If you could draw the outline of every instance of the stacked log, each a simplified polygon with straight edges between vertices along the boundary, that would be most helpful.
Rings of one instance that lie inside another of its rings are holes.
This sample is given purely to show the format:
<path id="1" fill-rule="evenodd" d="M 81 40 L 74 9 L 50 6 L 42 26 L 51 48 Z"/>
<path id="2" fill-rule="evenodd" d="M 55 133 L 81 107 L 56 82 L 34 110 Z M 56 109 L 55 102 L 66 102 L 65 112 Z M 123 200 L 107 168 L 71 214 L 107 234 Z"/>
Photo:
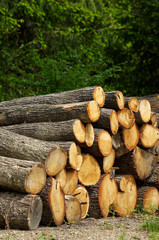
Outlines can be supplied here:
<path id="1" fill-rule="evenodd" d="M 151 204 L 156 210 L 159 204 L 158 190 L 159 186 L 159 133 L 157 122 L 159 110 L 151 109 L 151 101 L 147 98 L 140 99 L 136 97 L 126 98 L 121 91 L 105 92 L 99 86 L 59 93 L 50 94 L 41 96 L 21 98 L 0 103 L 0 181 L 0 216 L 4 216 L 0 222 L 0 227 L 27 229 L 34 229 L 41 225 L 61 225 L 64 221 L 78 223 L 88 215 L 96 218 L 108 216 L 113 208 L 117 216 L 126 216 L 131 214 L 135 208 L 138 197 L 143 200 L 143 207 L 147 208 Z M 21 201 L 24 204 L 18 217 L 17 204 L 21 205 Z M 150 214 L 155 212 L 151 208 Z M 38 204 L 36 209 L 34 201 Z M 5 196 L 8 200 L 5 204 Z M 15 223 L 15 217 L 19 220 Z M 148 199 L 152 196 L 152 201 Z"/>

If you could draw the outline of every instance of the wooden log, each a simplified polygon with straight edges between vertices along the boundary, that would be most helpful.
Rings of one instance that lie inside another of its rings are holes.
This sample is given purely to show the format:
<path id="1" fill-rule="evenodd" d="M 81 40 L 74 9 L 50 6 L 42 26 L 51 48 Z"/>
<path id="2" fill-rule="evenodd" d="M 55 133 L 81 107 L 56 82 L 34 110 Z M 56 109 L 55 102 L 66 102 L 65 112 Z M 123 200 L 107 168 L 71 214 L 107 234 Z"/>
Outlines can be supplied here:
<path id="1" fill-rule="evenodd" d="M 154 112 L 159 113 L 159 94 L 152 94 L 154 95 L 149 95 L 141 97 L 137 97 L 139 101 L 140 99 L 140 101 L 144 99 L 145 99 L 149 101 L 151 106 L 151 110 Z"/>
<path id="2" fill-rule="evenodd" d="M 17 124 L 24 123 L 45 122 L 55 122 L 64 121 L 77 118 L 78 119 L 85 123 L 94 122 L 98 120 L 100 116 L 100 109 L 96 101 L 89 101 L 91 102 L 69 103 L 71 104 L 55 105 L 41 104 L 27 105 L 25 106 L 21 105 L 17 105 L 9 107 L 1 107 L 0 110 L 0 126 L 12 125 Z"/>
<path id="3" fill-rule="evenodd" d="M 45 163 L 46 172 L 50 175 L 55 175 L 59 172 L 66 166 L 67 160 L 67 152 L 66 152 L 71 146 L 72 142 L 57 142 L 48 142 L 31 138 L 14 133 L 1 128 L 0 129 L 0 152 L 2 156 L 17 158 L 18 159 L 22 159 L 30 161 L 40 162 L 44 164 Z"/>
<path id="4" fill-rule="evenodd" d="M 144 186 L 142 187 L 138 187 L 138 200 L 142 201 L 143 205 L 143 207 L 148 214 L 154 214 L 158 208 L 159 204 L 159 193 L 158 189 L 154 187 Z"/>
<path id="5" fill-rule="evenodd" d="M 153 112 L 151 112 L 150 122 L 149 120 L 148 124 L 152 125 L 152 126 L 157 128 L 158 126 L 157 117 L 157 113 Z"/>
<path id="6" fill-rule="evenodd" d="M 87 186 L 95 185 L 99 180 L 101 173 L 100 167 L 97 161 L 92 155 L 88 154 L 83 154 L 83 162 L 79 172 L 78 173 L 78 178 L 82 185 Z"/>
<path id="7" fill-rule="evenodd" d="M 106 108 L 114 109 L 115 110 L 123 109 L 125 104 L 125 99 L 122 92 L 120 91 L 114 91 L 110 92 L 105 92 L 105 103 L 103 107 Z"/>
<path id="8" fill-rule="evenodd" d="M 138 147 L 135 147 L 135 149 L 115 160 L 114 166 L 119 168 L 119 171 L 117 168 L 116 173 L 119 174 L 130 174 L 134 176 L 136 180 L 137 179 L 142 180 L 142 181 L 149 177 L 153 172 L 157 164 L 157 157 L 153 154 L 149 153 L 149 152 L 142 149 Z"/>
<path id="9" fill-rule="evenodd" d="M 20 134 L 26 136 L 38 139 L 45 141 L 73 141 L 78 143 L 79 142 L 85 142 L 86 134 L 86 132 L 84 124 L 78 119 L 72 119 L 72 120 L 57 122 L 49 122 L 27 123 L 12 125 L 1 127 L 12 132 Z"/>
<path id="10" fill-rule="evenodd" d="M 102 216 L 107 217 L 109 213 L 109 209 L 112 203 L 115 199 L 117 195 L 117 186 L 114 178 L 111 178 L 111 174 L 110 173 L 106 173 L 108 174 L 101 175 L 100 179 L 97 184 L 87 188 L 90 198 L 89 216 L 95 218 L 101 218 Z"/>
<path id="11" fill-rule="evenodd" d="M 78 174 L 76 170 L 70 169 L 66 171 L 66 184 L 64 188 L 63 189 L 64 194 L 67 195 L 72 195 L 72 194 L 75 190 L 77 188 L 78 182 Z"/>
<path id="12" fill-rule="evenodd" d="M 151 125 L 147 124 L 143 124 L 141 128 L 140 129 L 140 138 L 141 142 L 144 147 L 149 148 L 153 147 L 157 142 L 159 139 L 159 129 L 154 127 Z"/>
<path id="13" fill-rule="evenodd" d="M 132 127 L 128 129 L 123 129 L 122 134 L 123 140 L 126 147 L 127 148 L 130 150 L 133 150 L 137 145 L 139 141 L 139 131 L 138 127 L 136 123 L 134 123 Z"/>
<path id="14" fill-rule="evenodd" d="M 66 221 L 69 223 L 79 223 L 81 220 L 81 213 L 82 215 L 81 209 L 81 205 L 79 201 L 76 197 L 68 195 L 65 195 L 66 212 Z"/>
<path id="15" fill-rule="evenodd" d="M 125 107 L 130 109 L 130 110 L 134 112 L 138 112 L 139 110 L 140 103 L 139 102 L 137 98 L 135 97 L 125 97 Z"/>
<path id="16" fill-rule="evenodd" d="M 12 191 L 24 193 L 37 194 L 41 191 L 45 184 L 46 180 L 46 174 L 44 165 L 41 163 L 37 163 L 29 161 L 10 158 L 0 156 L 0 188 L 1 188 L 8 191 Z"/>
<path id="17" fill-rule="evenodd" d="M 99 128 L 104 129 L 113 134 L 116 134 L 118 130 L 119 126 L 119 123 L 117 113 L 115 110 L 111 109 L 102 108 L 100 112 L 100 115 L 99 120 L 92 124 L 95 128 Z"/>
<path id="18" fill-rule="evenodd" d="M 135 122 L 135 116 L 133 112 L 127 108 L 125 108 L 121 110 L 118 110 L 117 114 L 119 122 L 122 128 L 125 127 L 123 128 L 127 128 L 127 129 L 132 127 Z"/>
<path id="19" fill-rule="evenodd" d="M 64 222 L 65 212 L 65 197 L 59 182 L 54 179 L 55 178 L 49 177 L 48 176 L 46 183 L 44 187 L 40 193 L 40 196 L 42 200 L 43 204 L 43 210 L 42 214 L 41 223 L 43 225 L 55 225 L 59 226 L 60 225 Z"/>
<path id="20" fill-rule="evenodd" d="M 137 124 L 141 124 L 140 125 L 144 123 L 148 123 L 150 121 L 151 115 L 151 106 L 149 101 L 147 100 L 141 100 L 140 103 L 139 110 L 136 114 L 135 112 L 135 119 Z"/>
<path id="21" fill-rule="evenodd" d="M 105 95 L 103 90 L 102 87 L 98 86 L 93 86 L 95 87 L 88 87 L 75 90 L 61 92 L 59 93 L 54 93 L 43 95 L 36 96 L 26 97 L 15 99 L 9 101 L 5 101 L 0 103 L 0 107 L 6 107 L 18 105 L 38 104 L 50 104 L 54 105 L 61 104 L 76 102 L 81 102 L 95 100 L 99 105 L 101 108 L 104 104 L 105 100 Z"/>
<path id="22" fill-rule="evenodd" d="M 140 182 L 139 181 L 138 186 L 143 186 L 143 185 L 151 187 L 155 187 L 159 189 L 159 165 L 158 163 L 154 170 L 152 174 L 147 178 L 143 181 L 145 182 Z"/>
<path id="23" fill-rule="evenodd" d="M 78 185 L 74 192 L 71 194 L 74 196 L 78 199 L 81 205 L 81 219 L 87 218 L 86 217 L 89 209 L 89 204 L 90 200 L 88 191 L 87 190 L 84 186 L 80 185 Z"/>
<path id="24" fill-rule="evenodd" d="M 41 198 L 37 195 L 26 194 L 28 195 L 18 193 L 10 192 L 0 192 L 0 228 L 14 229 L 29 230 L 33 230 L 38 228 L 41 219 L 42 213 L 42 202 Z"/>
<path id="25" fill-rule="evenodd" d="M 86 129 L 86 133 L 85 142 L 88 147 L 91 147 L 93 144 L 95 138 L 95 134 L 93 126 L 91 123 L 87 123 L 89 124 L 86 124 L 86 128 L 84 129 Z"/>
<path id="26" fill-rule="evenodd" d="M 59 182 L 60 182 L 61 187 L 63 190 L 66 184 L 67 178 L 67 173 L 65 168 L 57 174 L 55 176 L 55 180 Z"/>
<path id="27" fill-rule="evenodd" d="M 103 157 L 103 169 L 104 173 L 109 173 L 111 170 L 114 164 L 115 158 L 115 151 L 113 148 L 111 152 L 107 157 Z"/>
<path id="28" fill-rule="evenodd" d="M 122 136 L 120 132 L 116 133 L 118 134 L 112 136 L 112 145 L 115 151 L 115 157 L 118 158 L 119 158 L 123 155 L 124 155 L 130 151 L 128 148 L 127 149 L 122 139 Z"/>
<path id="29" fill-rule="evenodd" d="M 119 188 L 117 196 L 113 204 L 114 209 L 117 215 L 122 217 L 131 215 L 136 206 L 137 200 L 137 186 L 134 177 L 131 175 L 117 175 L 119 176 L 115 176 L 115 179 Z"/>

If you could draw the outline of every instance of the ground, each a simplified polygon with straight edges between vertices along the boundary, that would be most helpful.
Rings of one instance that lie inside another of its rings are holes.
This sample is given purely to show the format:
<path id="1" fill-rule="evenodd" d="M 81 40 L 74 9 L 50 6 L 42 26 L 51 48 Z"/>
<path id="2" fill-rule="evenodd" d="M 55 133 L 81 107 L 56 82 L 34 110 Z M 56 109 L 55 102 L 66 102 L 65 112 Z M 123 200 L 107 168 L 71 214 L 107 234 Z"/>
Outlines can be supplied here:
<path id="1" fill-rule="evenodd" d="M 138 216 L 120 217 L 116 217 L 111 217 L 98 219 L 90 218 L 83 219 L 80 223 L 76 224 L 63 224 L 58 227 L 46 227 L 40 226 L 38 229 L 30 231 L 10 230 L 0 230 L 0 239 L 5 240 L 44 240 L 42 239 L 51 240 L 51 239 L 58 240 L 108 240 L 147 240 L 151 239 L 148 232 L 141 230 L 141 226 L 145 218 Z"/>

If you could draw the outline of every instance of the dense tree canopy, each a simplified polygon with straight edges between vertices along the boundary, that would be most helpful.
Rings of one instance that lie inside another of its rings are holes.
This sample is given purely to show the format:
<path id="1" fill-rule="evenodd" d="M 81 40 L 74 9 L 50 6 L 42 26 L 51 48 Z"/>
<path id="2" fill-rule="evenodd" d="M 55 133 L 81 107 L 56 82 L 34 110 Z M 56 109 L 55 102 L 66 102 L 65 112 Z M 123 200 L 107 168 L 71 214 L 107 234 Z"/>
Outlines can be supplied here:
<path id="1" fill-rule="evenodd" d="M 150 1 L 146 0 L 121 0 L 119 1 L 113 0 L 31 0 L 0 0 L 0 100 L 11 99 L 17 97 L 31 95 L 35 95 L 61 91 L 95 85 L 100 85 L 106 90 L 120 89 L 126 95 L 140 95 L 149 94 L 157 92 L 157 87 L 159 80 L 159 69 L 158 65 L 159 53 L 159 0 L 154 0 Z"/>

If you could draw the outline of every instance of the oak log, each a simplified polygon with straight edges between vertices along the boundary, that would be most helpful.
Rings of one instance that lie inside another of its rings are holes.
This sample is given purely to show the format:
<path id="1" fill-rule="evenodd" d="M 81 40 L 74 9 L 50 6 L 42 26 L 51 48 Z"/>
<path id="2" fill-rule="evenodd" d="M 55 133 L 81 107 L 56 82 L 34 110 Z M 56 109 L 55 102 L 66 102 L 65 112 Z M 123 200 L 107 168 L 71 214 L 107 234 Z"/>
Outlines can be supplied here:
<path id="1" fill-rule="evenodd" d="M 41 220 L 42 212 L 42 202 L 41 198 L 37 195 L 25 194 L 16 193 L 12 192 L 0 192 L 0 228 L 15 229 L 28 230 L 32 230 L 37 229 Z"/>

